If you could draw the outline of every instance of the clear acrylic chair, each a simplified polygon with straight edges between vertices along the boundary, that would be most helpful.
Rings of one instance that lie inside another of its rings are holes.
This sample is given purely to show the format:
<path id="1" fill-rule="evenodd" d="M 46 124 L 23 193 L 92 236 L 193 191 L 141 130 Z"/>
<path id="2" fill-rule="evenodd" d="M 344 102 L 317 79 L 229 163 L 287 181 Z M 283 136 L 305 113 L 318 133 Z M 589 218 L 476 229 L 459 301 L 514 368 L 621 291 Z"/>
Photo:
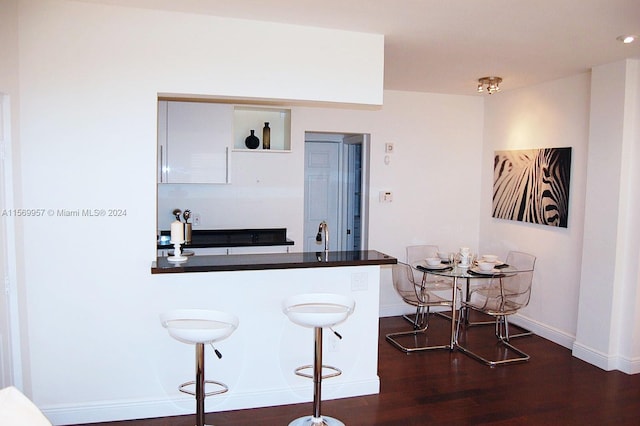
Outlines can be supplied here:
<path id="1" fill-rule="evenodd" d="M 412 268 L 413 282 L 418 283 L 425 282 L 429 287 L 431 291 L 451 291 L 453 284 L 453 280 L 413 269 Z M 410 266 L 429 257 L 438 257 L 438 253 L 439 249 L 437 245 L 413 245 L 406 248 L 406 252 L 407 264 Z M 420 315 L 421 308 L 417 306 L 414 318 L 408 315 L 402 315 L 405 319 L 413 324 L 417 328 L 422 326 L 420 320 L 426 318 L 424 313 Z M 426 315 L 429 315 L 429 306 L 426 309 Z M 446 314 L 445 317 L 451 319 Z"/>
<path id="2" fill-rule="evenodd" d="M 504 263 L 517 269 L 526 270 L 533 269 L 535 264 L 535 258 L 528 254 L 516 251 L 510 251 L 507 255 Z M 470 320 L 469 309 L 466 310 L 465 326 L 494 325 L 497 319 L 489 320 L 482 319 L 474 321 Z M 467 279 L 467 288 L 466 299 L 469 300 L 473 288 L 477 286 L 483 287 L 488 283 L 483 279 Z M 516 326 L 522 331 L 516 334 L 510 333 L 509 338 L 514 338 L 528 336 L 534 334 L 530 331 L 520 326 Z"/>
<path id="3" fill-rule="evenodd" d="M 495 334 L 498 339 L 498 344 L 516 353 L 517 357 L 506 358 L 493 360 L 481 355 L 476 351 L 470 350 L 468 346 L 461 345 L 458 338 L 458 349 L 487 365 L 493 366 L 529 360 L 529 355 L 512 345 L 509 340 L 515 336 L 510 336 L 508 316 L 515 314 L 521 309 L 528 305 L 530 298 L 536 256 L 520 252 L 510 252 L 506 262 L 517 271 L 500 273 L 491 278 L 486 280 L 487 284 L 475 286 L 470 292 L 468 300 L 463 300 L 460 307 L 460 320 L 457 325 L 457 335 L 459 335 L 460 327 L 470 308 L 491 316 L 495 317 Z"/>
<path id="4" fill-rule="evenodd" d="M 446 344 L 441 344 L 431 345 L 422 343 L 425 339 L 419 341 L 418 337 L 426 337 L 426 333 L 429 324 L 428 319 L 428 313 L 427 309 L 432 306 L 452 307 L 452 302 L 451 298 L 443 297 L 441 293 L 442 288 L 437 284 L 432 286 L 428 281 L 415 282 L 413 271 L 411 266 L 402 262 L 392 265 L 392 278 L 394 287 L 396 291 L 402 298 L 404 302 L 416 307 L 416 319 L 412 330 L 387 334 L 386 339 L 397 348 L 406 353 L 435 349 L 451 349 L 451 342 L 447 340 Z M 413 342 L 415 344 L 411 346 L 401 344 L 400 339 L 407 336 L 414 336 Z"/>

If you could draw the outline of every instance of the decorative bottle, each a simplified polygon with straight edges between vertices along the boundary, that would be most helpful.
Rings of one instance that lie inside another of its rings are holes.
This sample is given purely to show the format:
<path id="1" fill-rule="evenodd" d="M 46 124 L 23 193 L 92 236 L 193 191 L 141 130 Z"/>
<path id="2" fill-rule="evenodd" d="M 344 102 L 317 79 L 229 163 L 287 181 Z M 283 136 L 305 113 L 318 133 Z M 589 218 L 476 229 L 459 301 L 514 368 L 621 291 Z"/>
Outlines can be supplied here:
<path id="1" fill-rule="evenodd" d="M 270 130 L 269 123 L 267 122 L 266 121 L 263 130 L 263 149 L 270 149 Z"/>
<path id="2" fill-rule="evenodd" d="M 256 149 L 259 145 L 259 138 L 254 134 L 254 130 L 250 130 L 250 134 L 245 140 L 245 145 L 250 149 Z"/>

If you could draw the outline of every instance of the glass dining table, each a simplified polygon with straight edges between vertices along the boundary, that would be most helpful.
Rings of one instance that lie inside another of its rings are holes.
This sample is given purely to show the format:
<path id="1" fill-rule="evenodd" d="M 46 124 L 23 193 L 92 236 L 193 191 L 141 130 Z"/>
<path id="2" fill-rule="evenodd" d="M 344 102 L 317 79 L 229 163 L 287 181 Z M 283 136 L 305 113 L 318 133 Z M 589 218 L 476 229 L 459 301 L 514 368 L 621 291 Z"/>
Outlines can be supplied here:
<path id="1" fill-rule="evenodd" d="M 465 297 L 468 299 L 470 285 L 470 279 L 488 279 L 505 276 L 507 274 L 518 271 L 509 265 L 501 262 L 496 263 L 496 267 L 489 271 L 482 271 L 473 265 L 469 266 L 461 266 L 457 264 L 452 265 L 447 263 L 442 263 L 437 266 L 428 266 L 425 261 L 418 261 L 411 265 L 413 269 L 423 273 L 423 282 L 425 281 L 428 274 L 444 277 L 452 278 L 453 282 L 452 291 L 451 326 L 450 349 L 453 350 L 457 345 L 456 333 L 458 296 L 458 289 L 462 290 L 461 283 L 464 285 Z"/>

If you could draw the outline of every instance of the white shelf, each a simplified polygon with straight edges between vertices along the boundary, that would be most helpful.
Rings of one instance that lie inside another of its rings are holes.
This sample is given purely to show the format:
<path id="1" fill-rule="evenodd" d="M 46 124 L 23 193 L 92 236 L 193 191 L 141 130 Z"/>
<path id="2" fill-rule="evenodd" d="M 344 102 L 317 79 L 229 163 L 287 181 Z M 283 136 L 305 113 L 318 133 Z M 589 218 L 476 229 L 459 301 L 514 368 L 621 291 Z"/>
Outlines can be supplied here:
<path id="1" fill-rule="evenodd" d="M 234 106 L 234 120 L 233 127 L 234 131 L 233 144 L 233 152 L 289 152 L 291 149 L 291 110 L 284 108 L 273 108 L 241 105 L 243 106 Z M 260 139 L 260 146 L 256 149 L 247 149 L 245 143 L 246 137 L 250 135 L 250 130 L 254 130 L 254 134 Z M 270 149 L 266 150 L 262 149 L 263 139 L 262 133 L 265 122 L 268 122 L 271 129 L 270 134 Z"/>

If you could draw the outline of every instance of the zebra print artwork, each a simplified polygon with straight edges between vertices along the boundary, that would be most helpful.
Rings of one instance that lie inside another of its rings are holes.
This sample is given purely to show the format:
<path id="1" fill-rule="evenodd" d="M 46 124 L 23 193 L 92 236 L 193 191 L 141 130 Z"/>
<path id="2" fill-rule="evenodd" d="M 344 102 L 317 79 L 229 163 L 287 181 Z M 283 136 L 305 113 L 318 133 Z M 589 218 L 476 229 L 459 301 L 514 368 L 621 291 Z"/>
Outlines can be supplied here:
<path id="1" fill-rule="evenodd" d="M 504 151 L 496 151 L 494 158 L 493 217 L 566 228 L 568 220 L 568 209 L 571 159 L 571 147 L 553 148 Z"/>

